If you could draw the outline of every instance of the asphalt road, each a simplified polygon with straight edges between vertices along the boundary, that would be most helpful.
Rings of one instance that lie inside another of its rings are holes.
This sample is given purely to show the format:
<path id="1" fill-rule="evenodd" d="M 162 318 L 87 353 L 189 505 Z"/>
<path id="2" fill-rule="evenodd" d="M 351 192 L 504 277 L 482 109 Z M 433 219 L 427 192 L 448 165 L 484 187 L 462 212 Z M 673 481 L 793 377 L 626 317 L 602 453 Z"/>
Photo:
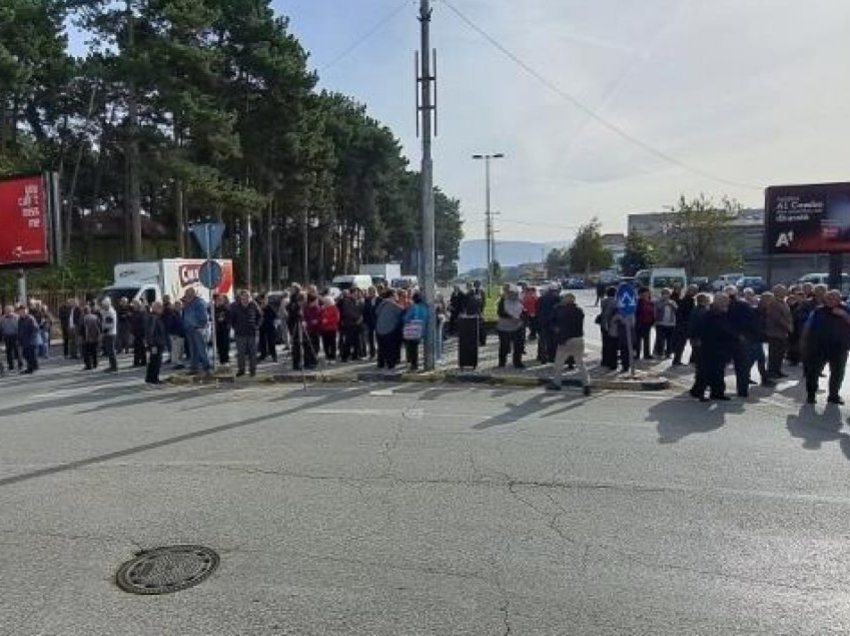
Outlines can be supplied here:
<path id="1" fill-rule="evenodd" d="M 379 385 L 327 387 L 143 388 L 134 372 L 90 375 L 56 368 L 35 377 L 0 378 L 0 633 L 9 635 L 290 634 L 847 634 L 850 630 L 848 436 L 844 410 L 800 407 L 780 391 L 765 401 L 702 405 L 682 396 L 680 390 L 656 394 L 597 393 L 587 399 L 575 392 Z M 221 553 L 221 567 L 201 585 L 166 596 L 125 594 L 113 583 L 117 567 L 140 550 L 177 543 L 204 544 Z"/>

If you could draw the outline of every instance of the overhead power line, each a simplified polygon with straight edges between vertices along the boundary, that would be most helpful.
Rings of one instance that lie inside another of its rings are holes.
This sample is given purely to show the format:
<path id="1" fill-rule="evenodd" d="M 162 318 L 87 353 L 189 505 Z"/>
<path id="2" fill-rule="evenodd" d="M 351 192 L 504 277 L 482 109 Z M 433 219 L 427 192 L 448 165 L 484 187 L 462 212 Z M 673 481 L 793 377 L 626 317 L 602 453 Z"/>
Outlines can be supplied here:
<path id="1" fill-rule="evenodd" d="M 402 12 L 406 8 L 413 5 L 413 0 L 404 0 L 403 2 L 383 17 L 371 28 L 349 45 L 340 51 L 336 56 L 319 68 L 319 72 L 324 72 L 337 64 L 347 57 L 381 30 L 386 25 Z"/>
<path id="2" fill-rule="evenodd" d="M 734 187 L 763 191 L 761 187 L 728 179 L 711 173 L 700 168 L 690 165 L 651 145 L 606 119 L 575 96 L 569 93 L 547 78 L 511 51 L 489 33 L 461 11 L 449 0 L 442 0 L 445 5 L 464 23 L 528 74 L 548 89 L 580 110 L 608 130 L 648 153 L 668 163 L 705 178 Z"/>

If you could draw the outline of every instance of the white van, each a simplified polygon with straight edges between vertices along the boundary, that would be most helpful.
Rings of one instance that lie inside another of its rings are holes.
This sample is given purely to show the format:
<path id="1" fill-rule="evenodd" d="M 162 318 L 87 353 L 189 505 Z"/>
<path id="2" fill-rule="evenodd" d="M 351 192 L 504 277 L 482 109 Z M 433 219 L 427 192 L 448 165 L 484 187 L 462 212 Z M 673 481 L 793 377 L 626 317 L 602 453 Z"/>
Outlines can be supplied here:
<path id="1" fill-rule="evenodd" d="M 687 276 L 684 268 L 654 268 L 638 271 L 634 277 L 636 286 L 647 288 L 654 292 L 658 292 L 662 289 L 667 288 L 672 288 L 675 283 L 679 284 L 684 288 L 687 284 Z"/>
<path id="2" fill-rule="evenodd" d="M 331 286 L 343 291 L 356 288 L 366 292 L 372 285 L 372 277 L 369 275 L 362 274 L 360 275 L 344 275 L 336 276 L 332 281 Z"/>

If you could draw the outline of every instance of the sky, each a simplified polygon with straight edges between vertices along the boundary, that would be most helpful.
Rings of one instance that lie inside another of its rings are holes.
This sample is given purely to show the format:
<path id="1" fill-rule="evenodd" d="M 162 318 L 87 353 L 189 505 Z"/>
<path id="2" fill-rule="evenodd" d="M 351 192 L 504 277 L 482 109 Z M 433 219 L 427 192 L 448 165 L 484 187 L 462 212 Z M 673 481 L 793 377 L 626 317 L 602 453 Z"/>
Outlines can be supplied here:
<path id="1" fill-rule="evenodd" d="M 462 202 L 466 238 L 484 237 L 484 166 L 470 157 L 474 153 L 506 153 L 492 165 L 492 194 L 499 240 L 570 241 L 577 227 L 598 216 L 605 232 L 625 232 L 627 213 L 661 211 L 683 195 L 731 196 L 749 208 L 763 205 L 763 189 L 769 185 L 850 180 L 846 149 L 850 146 L 850 0 L 434 0 L 432 40 L 439 57 L 439 134 L 434 144 L 435 185 Z M 311 55 L 310 63 L 319 73 L 321 87 L 349 94 L 367 105 L 372 115 L 394 130 L 414 168 L 421 162 L 415 123 L 413 55 L 419 41 L 418 0 L 272 0 L 277 11 L 291 18 L 291 28 Z M 456 7 L 479 31 L 463 21 L 450 7 Z M 481 31 L 501 45 L 501 51 Z"/>

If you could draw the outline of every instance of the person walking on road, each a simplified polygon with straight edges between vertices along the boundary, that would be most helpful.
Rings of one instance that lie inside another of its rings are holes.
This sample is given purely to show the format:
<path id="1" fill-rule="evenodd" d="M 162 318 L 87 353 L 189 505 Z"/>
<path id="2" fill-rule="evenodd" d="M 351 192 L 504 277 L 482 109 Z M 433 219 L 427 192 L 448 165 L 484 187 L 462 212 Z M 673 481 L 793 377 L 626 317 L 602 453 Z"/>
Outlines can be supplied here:
<path id="1" fill-rule="evenodd" d="M 560 304 L 556 307 L 554 319 L 554 326 L 557 342 L 553 371 L 552 381 L 546 388 L 557 391 L 561 390 L 563 368 L 568 357 L 573 359 L 580 379 L 584 395 L 590 395 L 590 378 L 584 362 L 584 353 L 585 349 L 583 333 L 584 325 L 584 311 L 576 305 L 575 294 L 567 293 Z"/>
<path id="2" fill-rule="evenodd" d="M 117 313 L 111 304 L 111 300 L 108 297 L 103 300 L 101 308 L 103 338 L 102 342 L 103 346 L 104 356 L 108 359 L 109 367 L 104 371 L 107 373 L 113 373 L 117 371 L 116 345 L 118 324 Z"/>
<path id="3" fill-rule="evenodd" d="M 149 384 L 161 384 L 159 376 L 164 352 L 167 346 L 169 336 L 164 322 L 162 318 L 163 306 L 162 302 L 156 301 L 151 307 L 151 312 L 146 323 L 145 342 L 147 346 L 149 355 L 147 359 L 147 364 L 145 382 Z"/>
<path id="4" fill-rule="evenodd" d="M 504 292 L 497 304 L 497 314 L 498 318 L 497 329 L 499 340 L 498 365 L 501 369 L 506 366 L 508 354 L 512 351 L 512 362 L 515 369 L 525 369 L 522 359 L 524 348 L 524 339 L 525 325 L 523 319 L 523 304 L 515 287 L 506 284 Z"/>
<path id="5" fill-rule="evenodd" d="M 840 290 L 830 290 L 825 296 L 823 305 L 815 309 L 805 325 L 801 340 L 802 346 L 807 399 L 807 404 L 815 404 L 819 378 L 825 366 L 829 365 L 828 395 L 827 403 L 844 404 L 844 400 L 840 397 L 839 392 L 843 382 L 850 343 L 850 314 L 847 307 L 842 305 Z"/>
<path id="6" fill-rule="evenodd" d="M 249 373 L 252 378 L 256 375 L 257 359 L 257 346 L 259 330 L 262 319 L 262 313 L 260 308 L 252 298 L 247 289 L 239 292 L 239 299 L 232 304 L 228 312 L 228 322 L 227 326 L 228 332 L 232 327 L 236 340 L 237 362 L 237 371 L 236 376 L 240 377 L 245 375 L 247 361 Z"/>
<path id="7" fill-rule="evenodd" d="M 194 288 L 189 287 L 185 294 L 183 309 L 183 323 L 189 348 L 189 373 L 196 376 L 201 368 L 206 375 L 210 375 L 212 368 L 207 351 L 206 334 L 209 324 L 209 311 L 207 303 L 198 296 Z"/>

